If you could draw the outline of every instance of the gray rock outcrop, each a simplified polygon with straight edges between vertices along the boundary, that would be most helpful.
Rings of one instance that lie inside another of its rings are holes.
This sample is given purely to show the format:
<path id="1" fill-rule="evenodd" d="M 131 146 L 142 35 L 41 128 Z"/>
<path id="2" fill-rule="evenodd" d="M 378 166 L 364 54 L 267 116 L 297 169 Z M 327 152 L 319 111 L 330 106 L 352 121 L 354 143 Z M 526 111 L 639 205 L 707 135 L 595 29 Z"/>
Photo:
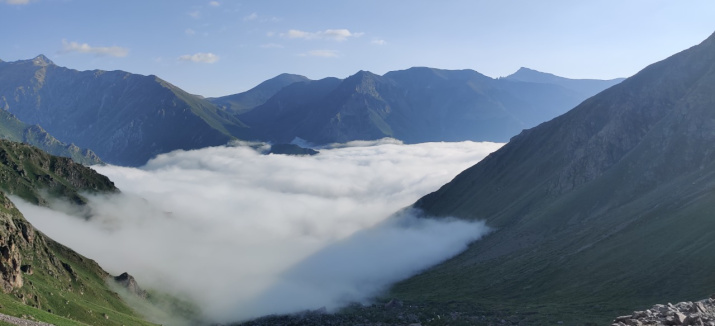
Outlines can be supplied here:
<path id="1" fill-rule="evenodd" d="M 632 314 L 618 317 L 613 321 L 612 326 L 622 326 L 631 325 L 635 326 L 656 325 L 682 325 L 715 326 L 715 300 L 711 298 L 694 302 L 682 302 L 675 304 L 655 304 L 652 308 L 641 311 L 636 311 Z"/>

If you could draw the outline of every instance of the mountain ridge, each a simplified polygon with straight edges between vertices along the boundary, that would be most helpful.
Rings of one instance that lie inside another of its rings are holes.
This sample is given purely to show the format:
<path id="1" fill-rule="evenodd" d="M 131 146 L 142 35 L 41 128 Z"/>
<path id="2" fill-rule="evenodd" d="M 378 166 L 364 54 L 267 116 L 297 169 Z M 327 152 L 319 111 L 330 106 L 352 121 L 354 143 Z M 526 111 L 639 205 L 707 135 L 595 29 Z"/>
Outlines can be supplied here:
<path id="1" fill-rule="evenodd" d="M 107 161 L 116 164 L 139 165 L 155 155 L 175 149 L 187 149 L 224 144 L 235 138 L 233 134 L 240 135 L 245 126 L 237 119 L 224 112 L 208 101 L 193 96 L 155 76 L 143 76 L 120 71 L 79 71 L 50 64 L 43 55 L 31 60 L 0 63 L 0 105 L 24 122 L 30 124 L 38 124 L 58 139 L 92 149 Z"/>
<path id="2" fill-rule="evenodd" d="M 482 219 L 498 230 L 474 244 L 464 253 L 447 262 L 395 286 L 393 295 L 418 301 L 443 300 L 451 296 L 500 309 L 531 309 L 543 315 L 556 314 L 573 323 L 598 320 L 607 322 L 608 312 L 626 312 L 658 301 L 707 296 L 714 286 L 708 272 L 715 269 L 715 260 L 696 254 L 715 248 L 710 232 L 715 223 L 706 213 L 715 209 L 711 190 L 715 188 L 715 154 L 709 148 L 715 137 L 715 114 L 710 110 L 715 104 L 715 38 L 714 34 L 700 44 L 647 67 L 637 74 L 589 99 L 567 113 L 513 137 L 510 142 L 436 191 L 418 200 L 414 205 L 430 215 Z M 589 320 L 569 312 L 590 309 L 592 315 Z M 684 262 L 698 259 L 697 268 Z M 516 301 L 512 293 L 521 293 Z"/>
<path id="3" fill-rule="evenodd" d="M 236 139 L 288 143 L 298 138 L 317 144 L 376 139 L 391 137 L 410 143 L 433 141 L 505 141 L 519 131 L 554 117 L 579 103 L 588 96 L 561 85 L 491 78 L 472 70 L 445 70 L 423 67 L 389 72 L 381 76 L 362 70 L 345 79 L 329 78 L 313 81 L 299 75 L 282 74 L 266 81 L 246 92 L 218 98 L 206 99 L 186 92 L 157 76 L 144 76 L 122 71 L 80 71 L 58 66 L 42 54 L 32 59 L 0 63 L 0 106 L 27 125 L 38 125 L 59 140 L 92 150 L 110 164 L 140 166 L 155 155 L 179 149 L 185 150 L 225 144 Z M 598 83 L 605 88 L 610 82 Z"/>
<path id="4" fill-rule="evenodd" d="M 507 79 L 493 79 L 472 70 L 446 70 L 424 67 L 416 67 L 405 70 L 392 71 L 381 76 L 365 71 L 360 71 L 337 83 L 329 85 L 311 84 L 321 89 L 307 91 L 312 87 L 310 83 L 302 85 L 303 93 L 297 95 L 287 86 L 274 95 L 280 102 L 269 100 L 245 114 L 237 116 L 257 129 L 269 125 L 282 131 L 276 134 L 264 133 L 259 140 L 279 142 L 286 142 L 299 138 L 318 144 L 363 139 L 374 139 L 392 137 L 411 143 L 430 141 L 460 141 L 464 140 L 505 141 L 520 130 L 552 118 L 574 106 L 587 97 L 574 90 L 556 84 L 536 83 Z M 613 85 L 612 80 L 600 84 L 603 88 Z M 281 112 L 288 112 L 286 116 L 281 116 Z"/>

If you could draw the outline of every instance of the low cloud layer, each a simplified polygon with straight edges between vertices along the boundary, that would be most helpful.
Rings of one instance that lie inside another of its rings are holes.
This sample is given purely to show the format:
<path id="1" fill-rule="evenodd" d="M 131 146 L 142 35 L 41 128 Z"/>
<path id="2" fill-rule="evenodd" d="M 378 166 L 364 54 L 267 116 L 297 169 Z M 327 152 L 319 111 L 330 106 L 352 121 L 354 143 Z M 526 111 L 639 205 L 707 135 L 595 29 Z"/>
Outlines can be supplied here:
<path id="1" fill-rule="evenodd" d="M 445 219 L 437 220 L 417 219 L 413 210 L 404 211 L 398 216 L 388 217 L 441 185 L 498 148 L 502 144 L 472 142 L 405 145 L 393 142 L 350 143 L 322 150 L 319 155 L 308 157 L 261 155 L 247 146 L 217 147 L 191 151 L 178 151 L 158 156 L 140 169 L 111 166 L 94 167 L 101 173 L 110 177 L 122 191 L 121 195 L 90 197 L 92 217 L 89 221 L 20 202 L 18 207 L 35 226 L 53 238 L 94 259 L 112 274 L 128 271 L 144 286 L 188 297 L 197 302 L 212 321 L 233 321 L 270 313 L 290 312 L 301 309 L 334 308 L 347 301 L 364 301 L 390 284 L 456 254 L 488 230 L 483 224 Z"/>

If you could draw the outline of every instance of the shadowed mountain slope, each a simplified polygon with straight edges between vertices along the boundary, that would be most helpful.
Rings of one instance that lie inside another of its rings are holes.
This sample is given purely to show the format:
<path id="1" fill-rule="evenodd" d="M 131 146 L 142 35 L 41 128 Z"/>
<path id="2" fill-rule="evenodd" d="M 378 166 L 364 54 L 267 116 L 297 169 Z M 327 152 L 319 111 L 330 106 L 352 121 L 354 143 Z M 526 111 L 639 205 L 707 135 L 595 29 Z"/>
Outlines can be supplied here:
<path id="1" fill-rule="evenodd" d="M 38 125 L 31 126 L 24 123 L 8 112 L 4 110 L 0 110 L 0 138 L 28 144 L 37 147 L 50 154 L 70 158 L 76 162 L 87 165 L 99 164 L 103 162 L 100 159 L 93 151 L 86 149 L 82 149 L 73 144 L 66 144 L 58 140 L 48 133 Z"/>
<path id="2" fill-rule="evenodd" d="M 12 113 L 23 122 L 30 124 L 39 124 L 58 139 L 92 149 L 109 163 L 127 165 L 141 165 L 154 155 L 177 149 L 189 149 L 224 144 L 236 136 L 240 136 L 246 128 L 240 121 L 208 101 L 190 94 L 154 76 L 142 76 L 120 71 L 78 71 L 57 66 L 42 55 L 30 60 L 0 63 L 0 107 Z"/>
<path id="3" fill-rule="evenodd" d="M 299 82 L 310 81 L 307 77 L 291 74 L 284 73 L 261 83 L 255 87 L 245 92 L 216 98 L 207 99 L 225 110 L 234 114 L 242 114 L 247 112 L 258 106 L 263 104 L 270 98 L 283 88 L 294 83 Z"/>
<path id="4" fill-rule="evenodd" d="M 597 93 L 602 90 L 617 84 L 624 80 L 624 78 L 619 78 L 608 80 L 586 79 L 571 79 L 558 76 L 548 73 L 546 73 L 523 67 L 516 72 L 504 78 L 508 80 L 517 81 L 536 83 L 552 84 L 561 86 L 567 89 L 575 91 L 587 97 Z"/>
<path id="5" fill-rule="evenodd" d="M 474 303 L 492 308 L 541 314 L 545 319 L 556 318 L 573 323 L 588 321 L 607 323 L 614 314 L 647 307 L 650 303 L 705 297 L 715 290 L 715 256 L 708 254 L 715 251 L 715 153 L 712 145 L 715 141 L 715 34 L 701 44 L 648 67 L 617 85 L 587 100 L 566 114 L 521 133 L 499 150 L 465 171 L 439 190 L 420 199 L 415 205 L 431 215 L 484 220 L 497 231 L 472 245 L 461 255 L 395 286 L 392 294 L 408 300 L 443 302 L 454 300 Z"/>
<path id="6" fill-rule="evenodd" d="M 318 144 L 356 140 L 368 140 L 392 137 L 410 143 L 433 141 L 453 141 L 472 140 L 505 141 L 525 128 L 531 127 L 565 112 L 586 98 L 612 84 L 603 82 L 600 88 L 587 94 L 554 83 L 513 80 L 507 78 L 493 79 L 472 70 L 444 70 L 420 67 L 390 72 L 382 76 L 362 71 L 343 80 L 329 79 L 318 81 L 294 83 L 278 91 L 273 97 L 249 112 L 238 116 L 243 121 L 254 129 L 258 139 L 277 142 L 290 142 L 297 137 Z"/>

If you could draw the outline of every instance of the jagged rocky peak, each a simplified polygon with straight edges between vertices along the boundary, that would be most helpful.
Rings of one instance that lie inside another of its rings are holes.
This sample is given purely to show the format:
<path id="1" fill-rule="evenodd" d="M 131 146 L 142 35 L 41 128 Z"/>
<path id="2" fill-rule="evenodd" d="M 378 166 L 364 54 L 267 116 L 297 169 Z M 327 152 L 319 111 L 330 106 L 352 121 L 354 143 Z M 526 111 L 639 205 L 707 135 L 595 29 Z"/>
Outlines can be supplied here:
<path id="1" fill-rule="evenodd" d="M 53 62 L 48 58 L 45 56 L 41 54 L 32 59 L 32 61 L 33 65 L 38 66 L 47 66 L 54 65 L 54 62 Z"/>
<path id="2" fill-rule="evenodd" d="M 127 289 L 129 292 L 142 298 L 147 298 L 147 292 L 140 288 L 134 277 L 129 274 L 125 272 L 120 275 L 115 277 L 114 278 L 115 282 L 121 286 Z"/>

